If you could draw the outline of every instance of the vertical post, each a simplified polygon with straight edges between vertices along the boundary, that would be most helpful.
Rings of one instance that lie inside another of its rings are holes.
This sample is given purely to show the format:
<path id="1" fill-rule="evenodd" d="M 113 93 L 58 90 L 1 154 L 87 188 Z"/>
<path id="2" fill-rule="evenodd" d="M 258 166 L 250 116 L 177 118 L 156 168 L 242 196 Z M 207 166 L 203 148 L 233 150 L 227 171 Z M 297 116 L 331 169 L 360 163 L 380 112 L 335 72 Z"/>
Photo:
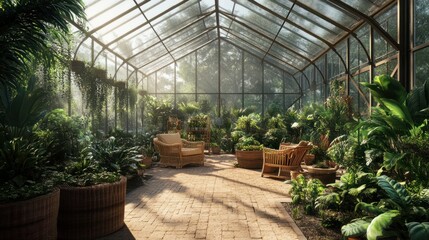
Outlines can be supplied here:
<path id="1" fill-rule="evenodd" d="M 261 66 L 262 64 L 261 68 L 262 68 L 261 74 L 262 80 L 261 78 L 262 82 L 262 95 L 261 93 L 262 97 L 262 116 L 266 115 L 265 114 L 265 81 L 264 76 L 265 78 L 264 70 L 265 70 L 264 66 L 264 62 L 265 61 L 261 60 Z"/>
<path id="2" fill-rule="evenodd" d="M 370 35 L 369 33 L 370 40 L 369 38 L 370 63 L 369 78 L 370 76 L 369 82 L 372 83 L 375 75 L 375 62 L 374 43 L 374 30 L 372 26 L 370 26 Z M 368 110 L 368 114 L 371 114 L 371 106 L 373 106 L 371 93 L 370 93 Z"/>
<path id="3" fill-rule="evenodd" d="M 68 115 L 71 116 L 72 114 L 72 91 L 71 72 L 71 66 L 70 68 L 69 66 L 67 75 L 68 79 L 67 78 L 68 82 Z M 70 45 L 68 49 L 69 59 L 71 59 L 71 52 Z"/>
<path id="4" fill-rule="evenodd" d="M 348 97 L 350 94 L 350 83 L 351 79 L 350 66 L 350 37 L 348 37 L 346 41 L 346 68 L 345 70 L 346 74 L 346 78 L 345 93 Z"/>
<path id="5" fill-rule="evenodd" d="M 404 87 L 409 92 L 411 88 L 410 79 L 411 74 L 410 60 L 411 56 L 410 51 L 410 29 L 411 31 L 410 24 L 410 5 L 412 1 L 398 0 L 398 34 L 399 34 L 398 38 L 399 46 L 399 67 L 398 72 L 399 80 Z"/>
<path id="6" fill-rule="evenodd" d="M 176 98 L 177 90 L 177 72 L 176 74 L 177 70 L 177 63 L 178 62 L 174 61 L 174 106 L 173 106 L 175 110 L 177 107 L 177 96 Z"/>
<path id="7" fill-rule="evenodd" d="M 117 87 L 115 87 L 114 90 L 114 126 L 116 130 L 117 128 Z M 117 72 L 117 57 L 115 54 L 115 72 Z M 115 78 L 114 80 L 116 83 L 117 78 L 117 74 L 115 74 Z"/>
<path id="8" fill-rule="evenodd" d="M 282 70 L 282 87 L 283 91 L 281 92 L 283 92 L 282 96 L 283 106 L 283 112 L 287 111 L 286 110 L 286 91 L 285 76 L 285 72 L 286 71 Z"/>
<path id="9" fill-rule="evenodd" d="M 198 53 L 197 55 L 198 51 L 199 50 L 195 51 L 195 91 L 194 89 L 195 95 L 195 102 L 199 101 L 198 100 L 198 96 L 197 92 L 198 93 L 197 89 L 198 85 L 198 59 L 197 61 Z"/>
<path id="10" fill-rule="evenodd" d="M 220 38 L 218 38 L 218 93 L 217 110 L 217 114 L 220 118 L 221 108 L 220 98 L 221 86 L 221 49 Z"/>
<path id="11" fill-rule="evenodd" d="M 244 64 L 245 60 L 244 62 L 244 52 L 241 48 L 240 50 L 241 51 L 242 65 L 242 71 L 241 75 L 242 79 L 242 93 L 241 95 L 242 99 L 242 103 L 241 103 L 243 110 L 244 108 L 244 94 L 245 96 L 244 91 L 245 93 L 244 88 L 245 90 L 244 75 L 245 71 Z"/>
<path id="12" fill-rule="evenodd" d="M 135 132 L 137 136 L 138 133 L 138 117 L 137 102 L 136 102 L 134 107 L 135 115 Z M 138 88 L 138 72 L 136 68 L 135 71 L 135 82 L 136 86 L 135 84 L 136 92 Z M 139 98 L 139 94 L 137 94 L 137 98 Z"/>
<path id="13" fill-rule="evenodd" d="M 105 98 L 105 133 L 109 132 L 108 131 L 108 90 L 106 87 Z M 105 56 L 105 68 L 107 74 L 107 53 Z"/>
<path id="14" fill-rule="evenodd" d="M 130 65 L 126 64 L 126 113 L 125 111 L 126 117 L 126 128 L 127 134 L 129 131 L 129 112 L 128 114 L 129 108 L 129 76 L 129 66 Z"/>

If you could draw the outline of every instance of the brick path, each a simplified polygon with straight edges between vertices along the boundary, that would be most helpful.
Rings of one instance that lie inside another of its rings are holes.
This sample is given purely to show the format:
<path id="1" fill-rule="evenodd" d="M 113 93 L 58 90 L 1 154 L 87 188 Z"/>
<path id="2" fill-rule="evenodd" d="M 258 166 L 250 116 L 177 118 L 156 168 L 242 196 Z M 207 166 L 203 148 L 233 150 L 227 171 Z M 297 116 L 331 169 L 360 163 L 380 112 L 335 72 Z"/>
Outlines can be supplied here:
<path id="1" fill-rule="evenodd" d="M 144 185 L 127 194 L 127 202 L 125 210 L 125 219 L 126 227 L 102 240 L 125 239 L 271 239 L 306 239 L 295 225 L 280 203 L 291 200 L 287 198 L 290 186 L 281 181 L 260 177 L 260 171 L 242 169 L 233 167 L 234 155 L 226 155 L 214 156 L 206 156 L 206 163 L 204 167 L 186 167 L 182 169 L 164 168 L 155 168 L 149 171 L 154 177 Z"/>

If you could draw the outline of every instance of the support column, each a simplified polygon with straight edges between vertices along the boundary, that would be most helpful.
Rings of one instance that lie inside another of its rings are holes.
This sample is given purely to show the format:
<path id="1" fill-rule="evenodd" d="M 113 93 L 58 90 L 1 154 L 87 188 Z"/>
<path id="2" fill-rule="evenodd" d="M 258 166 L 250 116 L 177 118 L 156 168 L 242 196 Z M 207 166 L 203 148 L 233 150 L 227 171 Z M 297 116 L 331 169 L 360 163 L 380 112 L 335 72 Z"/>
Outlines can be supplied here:
<path id="1" fill-rule="evenodd" d="M 411 23 L 410 18 L 411 17 L 410 10 L 410 5 L 413 1 L 398 0 L 398 36 L 399 42 L 399 67 L 398 72 L 399 80 L 404 87 L 409 92 L 411 88 L 411 83 L 410 79 L 411 75 L 411 69 L 410 60 L 411 56 L 410 45 L 410 30 L 411 32 L 410 23 Z"/>

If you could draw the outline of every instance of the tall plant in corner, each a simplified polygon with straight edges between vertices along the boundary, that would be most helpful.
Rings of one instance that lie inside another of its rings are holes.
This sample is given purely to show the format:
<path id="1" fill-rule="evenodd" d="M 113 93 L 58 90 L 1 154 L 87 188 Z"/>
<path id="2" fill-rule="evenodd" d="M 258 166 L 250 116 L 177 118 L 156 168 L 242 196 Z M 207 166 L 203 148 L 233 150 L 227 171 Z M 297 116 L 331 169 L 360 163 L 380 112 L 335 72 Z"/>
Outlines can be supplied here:
<path id="1" fill-rule="evenodd" d="M 372 108 L 372 112 L 371 116 L 367 121 L 363 121 L 359 126 L 364 134 L 364 143 L 368 145 L 372 150 L 368 151 L 367 163 L 371 164 L 377 158 L 372 156 L 383 156 L 383 166 L 390 170 L 394 168 L 399 173 L 404 173 L 407 169 L 397 169 L 397 163 L 406 157 L 406 152 L 403 148 L 402 138 L 405 136 L 410 136 L 414 129 L 419 128 L 423 128 L 424 132 L 428 130 L 423 118 L 424 119 L 429 117 L 429 84 L 425 83 L 420 87 L 415 89 L 411 92 L 407 93 L 403 86 L 396 80 L 386 75 L 376 76 L 373 83 L 360 83 L 369 88 L 374 99 L 378 102 L 378 106 Z"/>

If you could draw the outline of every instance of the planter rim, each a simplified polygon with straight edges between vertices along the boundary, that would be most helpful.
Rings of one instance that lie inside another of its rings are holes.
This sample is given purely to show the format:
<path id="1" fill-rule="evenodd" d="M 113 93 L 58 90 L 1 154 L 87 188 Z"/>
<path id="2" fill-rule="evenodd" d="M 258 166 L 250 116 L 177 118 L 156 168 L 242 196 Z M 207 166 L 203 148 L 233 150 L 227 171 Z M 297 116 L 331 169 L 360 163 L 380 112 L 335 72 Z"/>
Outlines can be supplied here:
<path id="1" fill-rule="evenodd" d="M 5 205 L 18 203 L 22 204 L 23 203 L 40 199 L 46 198 L 55 193 L 56 192 L 60 191 L 59 187 L 54 187 L 53 190 L 42 195 L 40 195 L 27 199 L 14 201 L 4 202 L 0 202 L 0 206 L 4 206 Z"/>
<path id="2" fill-rule="evenodd" d="M 318 168 L 311 166 L 307 166 L 306 169 L 309 173 L 329 173 L 336 172 L 337 168 L 338 170 L 338 164 L 336 167 L 332 168 Z"/>
<path id="3" fill-rule="evenodd" d="M 127 178 L 126 177 L 121 175 L 119 181 L 108 183 L 102 183 L 94 185 L 86 186 L 79 186 L 61 185 L 60 184 L 59 189 L 82 189 L 99 188 L 107 186 L 105 185 L 119 184 L 127 180 Z"/>

